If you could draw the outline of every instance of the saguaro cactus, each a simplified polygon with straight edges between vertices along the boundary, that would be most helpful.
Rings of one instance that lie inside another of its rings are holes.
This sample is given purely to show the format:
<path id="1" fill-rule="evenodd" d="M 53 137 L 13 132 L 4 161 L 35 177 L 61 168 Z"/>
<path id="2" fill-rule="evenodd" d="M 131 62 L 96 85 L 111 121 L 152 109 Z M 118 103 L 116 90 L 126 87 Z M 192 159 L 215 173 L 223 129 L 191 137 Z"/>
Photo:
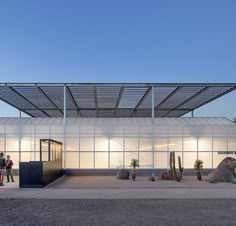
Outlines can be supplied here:
<path id="1" fill-rule="evenodd" d="M 173 169 L 174 177 L 177 182 L 180 182 L 180 178 L 178 176 L 176 172 L 175 163 L 175 152 L 174 151 L 172 152 L 173 158 Z"/>
<path id="2" fill-rule="evenodd" d="M 170 177 L 173 178 L 174 177 L 173 166 L 173 157 L 172 152 L 170 152 L 170 156 L 168 157 L 170 157 L 169 161 L 170 169 Z"/>
<path id="3" fill-rule="evenodd" d="M 176 181 L 180 182 L 180 178 L 178 176 L 176 172 L 175 163 L 175 153 L 176 152 L 172 151 L 170 153 L 170 174 L 171 178 L 175 178 Z"/>
<path id="4" fill-rule="evenodd" d="M 181 177 L 182 177 L 182 174 L 184 169 L 181 164 L 181 158 L 182 157 L 178 156 L 178 164 Z"/>

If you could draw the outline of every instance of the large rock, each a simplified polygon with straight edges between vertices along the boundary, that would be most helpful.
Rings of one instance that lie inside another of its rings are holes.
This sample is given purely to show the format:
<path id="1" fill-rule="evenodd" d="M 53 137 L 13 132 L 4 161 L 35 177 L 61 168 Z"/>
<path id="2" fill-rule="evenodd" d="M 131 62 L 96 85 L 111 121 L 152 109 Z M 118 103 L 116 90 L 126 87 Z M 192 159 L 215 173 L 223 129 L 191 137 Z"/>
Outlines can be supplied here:
<path id="1" fill-rule="evenodd" d="M 222 160 L 220 164 L 218 165 L 216 169 L 211 172 L 207 177 L 207 181 L 211 183 L 220 182 L 229 182 L 236 183 L 236 179 L 234 170 L 236 165 L 236 159 L 235 159 L 231 157 L 226 157 L 226 158 Z"/>
<path id="2" fill-rule="evenodd" d="M 129 170 L 125 169 L 121 169 L 117 174 L 117 179 L 129 179 Z"/>

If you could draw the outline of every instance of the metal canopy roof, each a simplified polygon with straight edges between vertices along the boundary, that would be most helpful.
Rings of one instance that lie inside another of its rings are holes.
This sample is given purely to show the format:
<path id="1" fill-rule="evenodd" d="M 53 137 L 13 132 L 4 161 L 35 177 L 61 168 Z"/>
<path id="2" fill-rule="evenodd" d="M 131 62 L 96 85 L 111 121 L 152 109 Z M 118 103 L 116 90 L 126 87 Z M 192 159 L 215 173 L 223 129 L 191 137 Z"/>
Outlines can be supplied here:
<path id="1" fill-rule="evenodd" d="M 120 117 L 152 117 L 152 105 L 154 108 L 154 113 L 155 117 L 179 117 L 236 89 L 236 83 L 147 83 L 149 84 L 141 83 L 104 83 L 106 84 L 96 83 L 92 84 L 86 83 L 69 83 L 65 84 L 49 83 L 36 84 L 20 83 L 13 84 L 8 83 L 6 84 L 0 84 L 0 99 L 5 102 L 33 117 L 64 117 L 64 105 L 66 102 L 66 117 L 99 117 L 103 118 Z"/>

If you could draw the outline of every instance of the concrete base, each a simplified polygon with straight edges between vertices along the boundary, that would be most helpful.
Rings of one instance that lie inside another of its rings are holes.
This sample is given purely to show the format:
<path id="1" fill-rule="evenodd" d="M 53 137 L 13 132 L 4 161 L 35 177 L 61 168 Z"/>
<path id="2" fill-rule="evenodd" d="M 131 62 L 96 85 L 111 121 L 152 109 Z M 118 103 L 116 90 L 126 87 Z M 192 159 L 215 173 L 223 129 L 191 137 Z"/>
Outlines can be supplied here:
<path id="1" fill-rule="evenodd" d="M 116 176 L 118 171 L 121 169 L 77 169 L 65 168 L 64 170 L 63 168 L 64 175 L 69 176 Z M 151 176 L 153 172 L 155 175 L 159 175 L 159 174 L 167 171 L 167 169 L 136 169 L 137 175 L 142 176 Z M 183 175 L 190 176 L 195 175 L 196 173 L 194 169 L 184 169 Z M 215 169 L 202 169 L 202 175 L 207 175 Z M 133 170 L 130 168 L 126 168 L 130 171 Z M 179 171 L 177 168 L 177 172 Z"/>
<path id="2" fill-rule="evenodd" d="M 236 199 L 236 185 L 231 183 L 226 183 L 226 182 L 211 184 L 205 181 L 205 177 L 203 177 L 203 181 L 198 181 L 196 177 L 186 176 L 181 182 L 171 181 L 166 181 L 158 180 L 154 182 L 150 181 L 145 177 L 138 176 L 136 181 L 128 180 L 119 180 L 114 177 L 106 176 L 82 176 L 78 177 L 63 177 L 59 179 L 45 188 L 13 188 L 17 183 L 8 183 L 4 186 L 0 187 L 0 199 L 11 198 L 27 199 L 31 198 L 36 199 L 111 199 Z"/>

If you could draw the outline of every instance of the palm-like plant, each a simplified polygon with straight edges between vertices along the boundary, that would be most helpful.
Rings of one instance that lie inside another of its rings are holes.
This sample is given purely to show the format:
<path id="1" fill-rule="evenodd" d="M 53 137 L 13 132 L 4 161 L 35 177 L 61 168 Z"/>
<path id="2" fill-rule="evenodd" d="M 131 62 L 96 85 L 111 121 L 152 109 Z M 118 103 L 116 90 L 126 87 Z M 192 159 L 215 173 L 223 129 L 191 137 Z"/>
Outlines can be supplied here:
<path id="1" fill-rule="evenodd" d="M 131 168 L 132 166 L 134 170 L 136 167 L 139 167 L 139 160 L 135 159 L 132 159 L 130 164 Z"/>
<path id="2" fill-rule="evenodd" d="M 132 170 L 132 176 L 133 182 L 135 180 L 136 176 L 135 168 L 138 167 L 139 167 L 139 161 L 136 159 L 132 159 L 130 165 L 133 169 Z"/>
<path id="3" fill-rule="evenodd" d="M 202 179 L 201 174 L 201 170 L 203 167 L 203 161 L 201 160 L 196 160 L 194 164 L 194 169 L 196 170 L 196 174 L 199 181 L 203 180 Z"/>

